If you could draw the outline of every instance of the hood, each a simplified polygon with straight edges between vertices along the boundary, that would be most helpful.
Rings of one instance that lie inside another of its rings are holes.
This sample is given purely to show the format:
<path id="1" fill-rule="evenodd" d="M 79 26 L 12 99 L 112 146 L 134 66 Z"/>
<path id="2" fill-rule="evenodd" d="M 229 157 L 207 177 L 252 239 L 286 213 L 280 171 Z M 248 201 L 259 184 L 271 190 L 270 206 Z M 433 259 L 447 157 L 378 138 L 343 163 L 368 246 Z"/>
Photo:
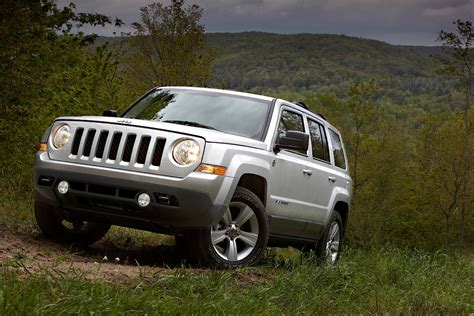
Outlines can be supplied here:
<path id="1" fill-rule="evenodd" d="M 176 124 L 151 121 L 127 118 L 117 117 L 89 116 L 75 116 L 73 117 L 60 117 L 55 119 L 55 121 L 73 121 L 96 122 L 121 125 L 131 126 L 139 128 L 147 128 L 174 132 L 186 135 L 201 137 L 210 143 L 222 143 L 235 145 L 255 148 L 265 150 L 269 150 L 267 145 L 264 142 L 245 137 L 208 129 L 190 126 Z"/>

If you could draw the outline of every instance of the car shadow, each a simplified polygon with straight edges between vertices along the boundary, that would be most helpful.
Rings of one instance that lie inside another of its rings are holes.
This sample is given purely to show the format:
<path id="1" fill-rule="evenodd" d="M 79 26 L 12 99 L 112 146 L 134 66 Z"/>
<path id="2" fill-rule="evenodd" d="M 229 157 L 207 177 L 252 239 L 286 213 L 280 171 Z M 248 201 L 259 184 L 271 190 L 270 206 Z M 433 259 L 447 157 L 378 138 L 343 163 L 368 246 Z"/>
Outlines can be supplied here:
<path id="1" fill-rule="evenodd" d="M 109 240 L 105 240 L 86 247 L 77 248 L 79 256 L 86 258 L 92 258 L 96 261 L 114 261 L 119 264 L 138 266 L 147 266 L 167 268 L 184 267 L 200 267 L 200 264 L 188 260 L 183 252 L 173 245 L 136 245 L 130 246 L 119 244 Z"/>

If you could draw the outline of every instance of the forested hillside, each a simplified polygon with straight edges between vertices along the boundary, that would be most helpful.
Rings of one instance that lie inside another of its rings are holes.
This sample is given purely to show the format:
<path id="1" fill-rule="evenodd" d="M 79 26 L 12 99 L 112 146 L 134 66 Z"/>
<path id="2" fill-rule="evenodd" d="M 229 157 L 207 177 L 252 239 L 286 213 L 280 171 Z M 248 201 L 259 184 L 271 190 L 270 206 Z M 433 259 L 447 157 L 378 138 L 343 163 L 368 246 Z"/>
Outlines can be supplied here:
<path id="1" fill-rule="evenodd" d="M 378 41 L 341 35 L 303 34 L 288 35 L 252 32 L 245 33 L 215 33 L 207 35 L 208 45 L 217 49 L 218 53 L 214 66 L 217 75 L 227 87 L 242 90 L 260 91 L 271 90 L 309 90 L 317 93 L 331 91 L 341 97 L 345 95 L 348 87 L 357 82 L 369 79 L 377 79 L 383 89 L 381 93 L 400 103 L 407 102 L 410 97 L 423 95 L 440 96 L 447 94 L 451 87 L 433 73 L 434 64 L 430 54 L 438 52 L 439 48 L 428 49 L 421 47 L 397 46 Z"/>
<path id="2" fill-rule="evenodd" d="M 269 94 L 296 93 L 309 96 L 319 93 L 332 93 L 341 98 L 347 97 L 347 91 L 353 84 L 371 79 L 375 79 L 381 88 L 377 94 L 378 98 L 386 99 L 391 104 L 392 112 L 405 112 L 411 109 L 422 109 L 430 112 L 445 111 L 450 109 L 448 96 L 453 88 L 452 81 L 434 74 L 435 65 L 432 56 L 441 53 L 440 47 L 407 46 L 397 46 L 378 41 L 341 35 L 317 34 L 277 34 L 257 32 L 244 32 L 242 33 L 206 33 L 207 46 L 215 50 L 215 59 L 213 65 L 214 77 L 210 85 L 214 87 Z M 119 46 L 124 56 L 130 52 L 125 39 L 99 37 L 95 45 L 99 45 L 107 41 L 117 44 L 124 40 Z"/>

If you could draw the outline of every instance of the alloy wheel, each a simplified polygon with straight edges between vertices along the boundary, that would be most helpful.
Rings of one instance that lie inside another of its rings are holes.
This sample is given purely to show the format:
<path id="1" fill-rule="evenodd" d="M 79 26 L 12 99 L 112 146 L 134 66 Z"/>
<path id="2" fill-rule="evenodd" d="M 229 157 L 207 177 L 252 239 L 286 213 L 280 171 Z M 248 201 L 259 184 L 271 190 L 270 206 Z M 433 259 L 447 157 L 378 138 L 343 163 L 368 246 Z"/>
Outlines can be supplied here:
<path id="1" fill-rule="evenodd" d="M 220 257 L 225 260 L 233 262 L 243 260 L 251 254 L 257 243 L 259 235 L 259 226 L 257 217 L 252 208 L 244 203 L 235 201 L 230 203 L 219 224 L 211 228 L 211 239 L 214 249 Z"/>
<path id="2" fill-rule="evenodd" d="M 327 241 L 326 245 L 326 249 L 325 253 L 327 262 L 332 265 L 336 263 L 338 257 L 341 237 L 341 230 L 339 225 L 338 222 L 334 221 L 331 225 L 329 232 Z"/>

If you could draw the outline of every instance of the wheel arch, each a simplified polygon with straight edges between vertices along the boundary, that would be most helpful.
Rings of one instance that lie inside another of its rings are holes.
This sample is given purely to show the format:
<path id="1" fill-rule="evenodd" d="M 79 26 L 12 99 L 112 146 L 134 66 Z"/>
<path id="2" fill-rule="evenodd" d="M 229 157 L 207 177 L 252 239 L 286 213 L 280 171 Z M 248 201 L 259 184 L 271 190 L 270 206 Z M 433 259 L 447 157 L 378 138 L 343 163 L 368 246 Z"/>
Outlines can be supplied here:
<path id="1" fill-rule="evenodd" d="M 337 201 L 334 207 L 334 211 L 338 211 L 342 219 L 343 223 L 343 231 L 345 232 L 348 221 L 349 211 L 349 206 L 347 202 L 343 201 Z"/>
<path id="2" fill-rule="evenodd" d="M 251 173 L 243 173 L 240 178 L 237 186 L 244 187 L 252 192 L 260 199 L 264 206 L 266 206 L 267 194 L 267 182 L 266 178 L 260 175 L 255 174 Z"/>

